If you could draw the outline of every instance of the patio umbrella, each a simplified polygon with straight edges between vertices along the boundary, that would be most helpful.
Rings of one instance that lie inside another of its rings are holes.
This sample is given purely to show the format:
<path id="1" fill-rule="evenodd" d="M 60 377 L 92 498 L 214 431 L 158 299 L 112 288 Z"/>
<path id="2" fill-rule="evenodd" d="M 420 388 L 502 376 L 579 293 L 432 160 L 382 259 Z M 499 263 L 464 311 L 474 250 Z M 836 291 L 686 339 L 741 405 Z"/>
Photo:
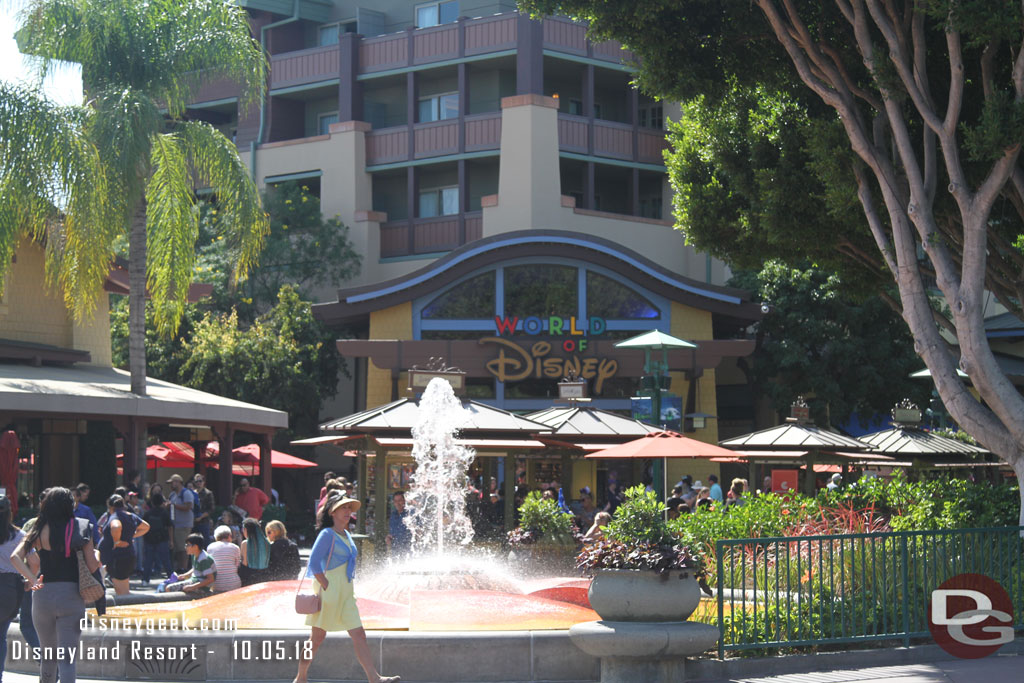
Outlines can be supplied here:
<path id="1" fill-rule="evenodd" d="M 171 449 L 161 444 L 154 444 L 147 447 L 146 454 L 147 469 L 168 468 L 186 468 L 194 466 L 194 459 L 192 456 L 176 450 Z M 118 466 L 122 466 L 123 462 L 123 454 L 116 455 Z"/>
<path id="2" fill-rule="evenodd" d="M 233 474 L 247 474 L 242 467 L 239 472 L 240 466 L 249 466 L 249 476 L 258 473 L 260 455 L 259 444 L 253 443 L 232 449 Z M 316 463 L 276 450 L 271 450 L 271 467 L 281 469 L 295 469 L 316 467 Z M 209 442 L 207 452 L 214 456 L 219 455 L 219 442 Z M 219 463 L 215 460 L 209 465 L 215 469 L 219 469 Z"/>
<path id="3" fill-rule="evenodd" d="M 697 440 L 669 430 L 653 431 L 640 438 L 585 455 L 586 459 L 606 458 L 610 459 L 655 458 L 676 458 L 709 459 L 717 457 L 735 457 L 735 452 L 717 445 Z M 663 467 L 663 484 L 667 491 L 667 467 Z"/>
<path id="4" fill-rule="evenodd" d="M 17 512 L 17 492 L 16 488 L 18 468 L 18 455 L 20 447 L 20 442 L 13 430 L 7 430 L 0 437 L 0 485 L 6 489 L 6 495 L 11 500 L 12 520 Z"/>

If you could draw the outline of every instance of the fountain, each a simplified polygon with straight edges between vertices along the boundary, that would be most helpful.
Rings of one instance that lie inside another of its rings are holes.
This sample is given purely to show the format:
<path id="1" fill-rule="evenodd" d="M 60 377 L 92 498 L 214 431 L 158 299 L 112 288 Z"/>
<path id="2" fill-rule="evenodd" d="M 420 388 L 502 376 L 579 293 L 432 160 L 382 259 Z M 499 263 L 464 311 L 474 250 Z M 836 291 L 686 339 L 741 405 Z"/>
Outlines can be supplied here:
<path id="1" fill-rule="evenodd" d="M 413 431 L 417 468 L 407 498 L 411 513 L 407 521 L 413 536 L 413 551 L 407 560 L 358 570 L 356 597 L 372 651 L 379 653 L 381 668 L 403 674 L 403 680 L 460 681 L 483 680 L 596 681 L 600 671 L 598 659 L 577 649 L 567 636 L 569 626 L 597 619 L 586 596 L 589 580 L 574 578 L 519 578 L 499 559 L 469 549 L 473 531 L 465 507 L 466 472 L 475 452 L 455 442 L 455 435 L 469 416 L 445 380 L 436 378 L 429 383 L 420 404 L 421 418 Z M 190 602 L 143 604 L 109 608 L 106 623 L 83 630 L 83 646 L 125 644 L 118 662 L 80 662 L 79 673 L 84 676 L 170 680 L 282 679 L 294 676 L 295 654 L 308 634 L 303 617 L 293 612 L 297 580 L 260 584 Z M 329 645 L 314 664 L 310 675 L 318 679 L 359 680 L 363 677 L 345 634 L 329 634 Z M 189 657 L 164 659 L 129 646 L 191 647 Z M 145 626 L 161 622 L 177 626 L 146 634 Z M 25 662 L 13 661 L 12 670 L 27 670 Z"/>

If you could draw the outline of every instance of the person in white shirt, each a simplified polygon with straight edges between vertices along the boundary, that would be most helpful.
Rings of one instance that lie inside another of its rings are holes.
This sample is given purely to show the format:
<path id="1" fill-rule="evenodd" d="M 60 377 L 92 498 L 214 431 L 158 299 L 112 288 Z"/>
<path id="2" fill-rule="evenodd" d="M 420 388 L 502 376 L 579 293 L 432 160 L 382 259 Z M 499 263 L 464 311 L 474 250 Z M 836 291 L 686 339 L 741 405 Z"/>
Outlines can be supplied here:
<path id="1" fill-rule="evenodd" d="M 214 535 L 215 541 L 207 547 L 206 553 L 213 558 L 216 569 L 216 577 L 212 586 L 213 593 L 219 593 L 236 589 L 241 587 L 241 580 L 238 573 L 238 568 L 241 562 L 241 555 L 239 547 L 232 542 L 232 529 L 224 524 L 215 528 Z"/>

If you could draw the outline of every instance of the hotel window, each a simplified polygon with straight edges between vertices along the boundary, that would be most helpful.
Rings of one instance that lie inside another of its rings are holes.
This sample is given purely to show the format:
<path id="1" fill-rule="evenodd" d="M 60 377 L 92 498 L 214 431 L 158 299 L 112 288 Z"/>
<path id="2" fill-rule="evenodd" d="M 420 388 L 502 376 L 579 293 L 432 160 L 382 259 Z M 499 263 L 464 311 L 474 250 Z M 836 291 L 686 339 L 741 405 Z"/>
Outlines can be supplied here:
<path id="1" fill-rule="evenodd" d="M 638 110 L 638 123 L 639 127 L 657 129 L 663 129 L 663 109 L 661 105 L 653 105 L 649 107 L 643 107 Z"/>
<path id="2" fill-rule="evenodd" d="M 568 113 L 572 115 L 583 116 L 583 104 L 581 100 L 575 99 L 568 99 Z"/>
<path id="3" fill-rule="evenodd" d="M 436 188 L 421 191 L 419 195 L 419 218 L 425 218 L 453 215 L 459 213 L 459 193 L 457 185 L 452 187 Z"/>
<path id="4" fill-rule="evenodd" d="M 446 93 L 420 98 L 418 104 L 418 122 L 430 122 L 457 118 L 459 113 L 459 94 L 455 93 Z"/>
<path id="5" fill-rule="evenodd" d="M 321 46 L 333 45 L 339 43 L 339 25 L 336 23 L 320 26 L 318 29 L 318 45 Z"/>
<path id="6" fill-rule="evenodd" d="M 415 7 L 416 24 L 417 28 L 424 28 L 449 23 L 453 23 L 457 20 L 458 10 L 458 4 L 456 0 L 449 0 L 444 2 L 436 2 L 418 5 Z"/>
<path id="7" fill-rule="evenodd" d="M 340 34 L 356 32 L 357 23 L 353 20 L 322 25 L 318 27 L 318 46 L 323 46 L 338 44 Z"/>
<path id="8" fill-rule="evenodd" d="M 639 202 L 640 214 L 641 217 L 656 219 L 662 219 L 662 197 L 650 197 L 648 198 L 641 198 Z"/>
<path id="9" fill-rule="evenodd" d="M 318 135 L 328 135 L 330 132 L 330 125 L 338 122 L 339 116 L 338 112 L 333 112 L 329 113 L 321 114 L 318 117 Z"/>

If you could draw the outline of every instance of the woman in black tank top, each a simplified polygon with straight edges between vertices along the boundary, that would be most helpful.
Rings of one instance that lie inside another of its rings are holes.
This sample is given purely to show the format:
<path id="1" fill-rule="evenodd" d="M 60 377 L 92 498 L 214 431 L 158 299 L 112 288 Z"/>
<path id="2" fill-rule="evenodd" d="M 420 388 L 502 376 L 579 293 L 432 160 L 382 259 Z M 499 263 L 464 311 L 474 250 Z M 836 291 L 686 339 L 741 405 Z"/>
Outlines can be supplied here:
<path id="1" fill-rule="evenodd" d="M 89 571 L 96 571 L 100 566 L 93 547 L 91 529 L 78 529 L 79 524 L 74 515 L 74 498 L 68 489 L 57 486 L 44 493 L 39 513 L 30 531 L 16 549 L 11 558 L 12 564 L 28 580 L 31 590 L 36 591 L 33 601 L 33 618 L 43 650 L 40 666 L 40 683 L 53 683 L 59 671 L 61 683 L 75 683 L 75 663 L 67 654 L 64 660 L 55 659 L 61 647 L 66 654 L 78 646 L 80 638 L 80 622 L 84 614 L 85 606 L 79 592 L 78 550 L 82 551 Z M 36 549 L 40 560 L 40 571 L 37 577 L 25 562 L 30 549 Z"/>

